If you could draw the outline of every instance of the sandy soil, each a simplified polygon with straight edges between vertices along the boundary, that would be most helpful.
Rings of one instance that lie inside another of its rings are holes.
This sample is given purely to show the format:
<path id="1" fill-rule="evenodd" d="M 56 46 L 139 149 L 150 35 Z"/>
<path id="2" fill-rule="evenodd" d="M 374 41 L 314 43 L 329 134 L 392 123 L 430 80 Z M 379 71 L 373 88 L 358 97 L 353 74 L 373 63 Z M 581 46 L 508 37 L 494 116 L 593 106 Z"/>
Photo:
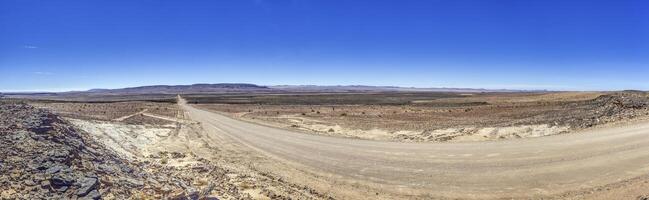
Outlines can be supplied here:
<path id="1" fill-rule="evenodd" d="M 174 130 L 175 126 L 161 126 L 157 127 L 153 126 L 137 125 L 133 125 L 116 123 L 97 121 L 92 121 L 73 119 L 70 118 L 67 120 L 77 127 L 91 134 L 101 142 L 122 155 L 129 158 L 134 159 L 140 157 L 147 157 L 158 154 L 160 151 L 153 150 L 161 138 L 165 138 L 170 136 Z"/>
<path id="2" fill-rule="evenodd" d="M 305 133 L 351 138 L 387 141 L 414 142 L 451 142 L 474 141 L 483 141 L 522 138 L 540 137 L 571 132 L 570 126 L 558 126 L 546 124 L 492 127 L 484 127 L 468 126 L 457 128 L 444 128 L 428 130 L 399 130 L 391 131 L 379 128 L 365 129 L 355 129 L 340 125 L 298 116 L 282 116 L 270 119 L 266 118 L 253 117 L 247 117 L 237 114 L 228 116 L 241 120 L 264 125 L 292 130 L 296 130 Z M 289 122 L 289 125 L 282 122 Z"/>

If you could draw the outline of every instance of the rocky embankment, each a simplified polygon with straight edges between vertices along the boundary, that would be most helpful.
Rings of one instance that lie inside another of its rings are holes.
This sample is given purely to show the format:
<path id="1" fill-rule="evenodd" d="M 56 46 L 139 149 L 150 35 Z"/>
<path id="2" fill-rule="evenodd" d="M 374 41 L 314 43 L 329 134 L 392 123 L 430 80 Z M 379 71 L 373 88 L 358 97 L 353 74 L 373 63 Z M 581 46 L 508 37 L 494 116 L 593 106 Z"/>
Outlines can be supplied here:
<path id="1" fill-rule="evenodd" d="M 642 92 L 620 92 L 616 93 L 604 95 L 581 104 L 577 103 L 565 106 L 567 110 L 573 107 L 586 107 L 583 112 L 588 112 L 588 114 L 574 114 L 578 116 L 582 117 L 567 116 L 562 120 L 561 124 L 567 124 L 574 128 L 578 129 L 591 127 L 608 123 L 617 122 L 634 119 L 641 117 L 645 117 L 649 115 L 649 94 Z"/>
<path id="2" fill-rule="evenodd" d="M 115 175 L 132 178 L 136 177 L 127 175 L 134 170 L 118 158 L 108 153 L 86 136 L 73 129 L 56 116 L 48 112 L 36 109 L 24 104 L 1 104 L 0 109 L 0 175 L 0 187 L 2 191 L 2 199 L 20 198 L 24 199 L 45 198 L 71 198 L 98 199 L 101 195 L 99 189 L 106 188 L 101 186 L 100 175 L 110 174 L 101 172 L 107 169 L 115 169 Z"/>
<path id="3" fill-rule="evenodd" d="M 215 199 L 214 193 L 220 198 L 237 199 L 245 199 L 251 197 L 239 191 L 236 185 L 230 183 L 227 170 L 218 167 L 204 160 L 196 164 L 183 167 L 166 167 L 143 161 L 126 160 L 96 141 L 88 134 L 73 127 L 63 119 L 51 112 L 20 103 L 0 103 L 0 199 L 126 199 L 144 197 L 159 199 Z"/>

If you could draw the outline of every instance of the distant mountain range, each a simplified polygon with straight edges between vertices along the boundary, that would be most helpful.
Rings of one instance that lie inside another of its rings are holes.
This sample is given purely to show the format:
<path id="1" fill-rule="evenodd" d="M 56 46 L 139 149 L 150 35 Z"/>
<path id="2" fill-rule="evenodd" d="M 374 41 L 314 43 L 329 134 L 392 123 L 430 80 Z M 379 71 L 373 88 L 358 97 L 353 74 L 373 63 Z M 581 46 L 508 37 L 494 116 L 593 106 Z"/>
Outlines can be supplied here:
<path id="1" fill-rule="evenodd" d="M 269 92 L 274 89 L 264 86 L 259 86 L 254 84 L 238 83 L 219 83 L 217 84 L 204 84 L 182 85 L 158 85 L 134 87 L 117 89 L 92 89 L 84 92 L 95 93 L 122 94 L 177 94 L 200 93 L 222 93 L 245 92 Z"/>
<path id="2" fill-rule="evenodd" d="M 490 89 L 484 89 L 462 88 L 424 88 L 408 87 L 386 86 L 376 86 L 354 85 L 343 85 L 329 86 L 307 85 L 280 85 L 276 86 L 269 86 L 269 88 L 282 91 L 295 92 L 520 92 L 524 90 Z"/>
<path id="3" fill-rule="evenodd" d="M 194 94 L 225 93 L 333 93 L 356 92 L 469 92 L 473 93 L 478 92 L 525 92 L 525 90 L 516 90 L 498 89 L 500 90 L 486 89 L 458 88 L 423 88 L 407 87 L 385 86 L 346 85 L 327 86 L 311 85 L 288 85 L 266 86 L 244 83 L 219 83 L 215 84 L 203 84 L 181 85 L 157 85 L 134 87 L 114 89 L 93 89 L 85 91 L 56 92 L 22 93 L 5 93 L 5 95 L 27 95 L 50 96 L 54 95 L 58 96 L 77 95 L 105 95 L 136 94 Z"/>

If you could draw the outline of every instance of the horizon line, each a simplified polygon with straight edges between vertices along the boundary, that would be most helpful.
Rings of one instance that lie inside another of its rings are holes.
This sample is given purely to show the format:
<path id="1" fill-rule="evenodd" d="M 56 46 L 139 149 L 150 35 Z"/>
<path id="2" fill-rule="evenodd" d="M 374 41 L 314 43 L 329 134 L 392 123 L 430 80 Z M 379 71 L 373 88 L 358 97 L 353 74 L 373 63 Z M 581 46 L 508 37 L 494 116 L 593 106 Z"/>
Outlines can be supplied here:
<path id="1" fill-rule="evenodd" d="M 601 90 L 571 89 L 552 89 L 541 87 L 530 87 L 525 89 L 520 86 L 533 86 L 531 85 L 513 85 L 509 87 L 474 87 L 468 86 L 464 87 L 460 86 L 432 86 L 422 87 L 410 86 L 388 85 L 375 85 L 353 84 L 320 85 L 314 84 L 260 84 L 237 82 L 221 82 L 219 83 L 204 83 L 182 84 L 159 84 L 143 85 L 109 88 L 70 88 L 58 89 L 12 90 L 11 89 L 5 90 L 0 90 L 0 93 L 55 93 L 78 92 L 88 92 L 91 90 L 113 90 L 152 86 L 185 86 L 203 84 L 250 84 L 258 86 L 273 87 L 291 87 L 289 86 L 297 87 L 301 86 L 324 87 L 366 87 L 389 88 L 416 89 L 454 89 L 477 90 L 504 91 L 535 91 L 558 92 L 595 92 L 618 91 L 626 91 L 631 90 L 646 91 L 641 89 L 623 89 Z"/>

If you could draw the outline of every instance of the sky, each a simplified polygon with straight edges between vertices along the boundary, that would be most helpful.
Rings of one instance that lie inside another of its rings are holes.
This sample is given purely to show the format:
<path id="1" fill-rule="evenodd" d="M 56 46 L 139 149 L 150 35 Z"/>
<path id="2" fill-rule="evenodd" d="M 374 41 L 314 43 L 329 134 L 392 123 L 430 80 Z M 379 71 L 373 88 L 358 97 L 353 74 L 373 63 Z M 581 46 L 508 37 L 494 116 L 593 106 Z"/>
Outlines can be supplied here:
<path id="1" fill-rule="evenodd" d="M 0 0 L 0 91 L 61 91 L 100 88 L 116 88 L 145 85 L 237 82 L 267 85 L 364 85 L 419 87 L 447 87 L 568 90 L 621 90 L 628 89 L 649 90 L 649 0 L 599 0 L 366 0 L 216 0 L 178 1 L 142 0 L 80 1 Z"/>

